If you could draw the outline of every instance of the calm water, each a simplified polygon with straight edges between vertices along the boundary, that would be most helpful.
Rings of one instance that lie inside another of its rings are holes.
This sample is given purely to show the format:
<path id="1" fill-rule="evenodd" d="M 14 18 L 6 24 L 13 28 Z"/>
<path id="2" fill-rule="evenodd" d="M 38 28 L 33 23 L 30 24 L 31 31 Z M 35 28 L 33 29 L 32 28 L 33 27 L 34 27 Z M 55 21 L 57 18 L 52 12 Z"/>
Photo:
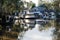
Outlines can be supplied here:
<path id="1" fill-rule="evenodd" d="M 60 36 L 60 31 L 57 29 L 55 29 L 57 28 L 52 26 L 48 27 L 50 26 L 46 27 L 45 27 L 37 23 L 36 23 L 34 28 L 31 29 L 30 27 L 28 30 L 20 32 L 18 36 L 18 40 L 56 40 L 60 40 L 59 38 L 60 38 L 60 37 L 59 34 Z"/>

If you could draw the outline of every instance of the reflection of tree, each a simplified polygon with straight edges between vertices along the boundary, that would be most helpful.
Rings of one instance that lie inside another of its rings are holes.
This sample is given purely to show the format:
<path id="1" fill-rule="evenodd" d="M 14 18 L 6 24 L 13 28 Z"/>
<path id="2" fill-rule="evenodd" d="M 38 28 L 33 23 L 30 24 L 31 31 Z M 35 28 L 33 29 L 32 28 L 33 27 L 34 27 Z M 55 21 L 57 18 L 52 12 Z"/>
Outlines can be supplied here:
<path id="1" fill-rule="evenodd" d="M 60 34 L 59 29 L 55 29 L 53 36 L 54 36 L 53 40 L 60 40 Z"/>
<path id="2" fill-rule="evenodd" d="M 57 25 L 56 20 L 54 24 L 55 25 L 54 36 L 54 40 L 60 40 L 60 26 Z"/>
<path id="3" fill-rule="evenodd" d="M 55 21 L 53 20 L 49 20 L 49 22 L 45 23 L 42 25 L 40 26 L 42 27 L 38 27 L 41 29 L 38 30 L 46 30 L 50 28 L 51 26 L 54 27 L 54 25 Z"/>
<path id="4" fill-rule="evenodd" d="M 57 39 L 55 40 L 60 40 L 60 31 L 59 33 L 60 27 L 60 16 L 59 18 L 60 14 L 59 16 L 60 10 L 60 5 L 59 7 L 60 1 L 60 0 L 58 0 L 54 2 L 54 7 L 56 11 L 56 18 L 57 16 L 56 23 L 56 27 L 55 25 L 56 29 L 54 33 L 55 34 L 57 35 Z"/>
<path id="5" fill-rule="evenodd" d="M 18 40 L 22 40 L 24 35 L 25 31 L 21 32 L 20 33 L 18 36 Z"/>

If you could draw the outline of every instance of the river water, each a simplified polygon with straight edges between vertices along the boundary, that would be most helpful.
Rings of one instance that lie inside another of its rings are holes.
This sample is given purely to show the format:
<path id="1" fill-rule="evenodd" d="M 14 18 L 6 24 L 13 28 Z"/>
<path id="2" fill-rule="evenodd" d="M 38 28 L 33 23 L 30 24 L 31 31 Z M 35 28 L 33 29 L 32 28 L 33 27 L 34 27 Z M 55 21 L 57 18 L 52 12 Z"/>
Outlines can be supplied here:
<path id="1" fill-rule="evenodd" d="M 52 25 L 47 27 L 45 27 L 37 23 L 36 23 L 34 28 L 30 29 L 30 27 L 28 30 L 20 32 L 18 36 L 18 40 L 60 40 L 58 36 L 59 35 L 60 35 L 59 31 L 57 31 L 57 29 L 53 26 Z"/>

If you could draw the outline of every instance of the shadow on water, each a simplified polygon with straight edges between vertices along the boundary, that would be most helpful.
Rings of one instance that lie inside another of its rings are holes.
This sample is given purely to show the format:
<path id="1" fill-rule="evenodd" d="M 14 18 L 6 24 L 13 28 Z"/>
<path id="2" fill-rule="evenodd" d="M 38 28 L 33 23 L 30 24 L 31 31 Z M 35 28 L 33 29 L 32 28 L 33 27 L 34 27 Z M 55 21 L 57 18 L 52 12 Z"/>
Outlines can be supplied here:
<path id="1" fill-rule="evenodd" d="M 23 31 L 19 33 L 18 38 L 17 40 L 60 40 L 60 30 L 57 28 L 58 26 L 55 27 L 55 26 L 52 25 L 52 23 L 50 23 L 50 21 L 48 22 L 47 23 L 46 22 L 44 23 L 43 21 L 41 25 L 41 22 L 39 23 L 39 21 L 35 21 L 33 22 L 33 20 L 32 20 L 32 24 L 34 24 L 34 25 L 31 26 L 30 22 L 31 23 L 30 20 L 29 21 L 27 20 L 27 23 L 26 23 L 26 21 L 24 20 L 25 22 L 24 23 L 26 24 L 23 26 L 22 27 L 24 27 Z M 34 22 L 36 23 L 34 24 Z M 55 23 L 55 22 L 54 23 Z M 46 24 L 45 23 L 46 23 Z M 26 25 L 27 24 L 27 25 Z M 47 24 L 47 25 L 46 25 Z M 33 26 L 33 27 L 32 27 Z"/>

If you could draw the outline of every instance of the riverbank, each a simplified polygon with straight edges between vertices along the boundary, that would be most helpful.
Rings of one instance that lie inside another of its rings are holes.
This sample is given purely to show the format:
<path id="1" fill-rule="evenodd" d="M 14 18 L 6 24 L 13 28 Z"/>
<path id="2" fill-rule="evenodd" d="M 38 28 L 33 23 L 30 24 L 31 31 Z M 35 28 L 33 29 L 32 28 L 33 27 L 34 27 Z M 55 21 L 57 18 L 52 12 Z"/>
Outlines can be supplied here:
<path id="1" fill-rule="evenodd" d="M 17 40 L 18 34 L 18 32 L 10 32 L 6 31 L 1 37 L 0 35 L 0 40 Z"/>

